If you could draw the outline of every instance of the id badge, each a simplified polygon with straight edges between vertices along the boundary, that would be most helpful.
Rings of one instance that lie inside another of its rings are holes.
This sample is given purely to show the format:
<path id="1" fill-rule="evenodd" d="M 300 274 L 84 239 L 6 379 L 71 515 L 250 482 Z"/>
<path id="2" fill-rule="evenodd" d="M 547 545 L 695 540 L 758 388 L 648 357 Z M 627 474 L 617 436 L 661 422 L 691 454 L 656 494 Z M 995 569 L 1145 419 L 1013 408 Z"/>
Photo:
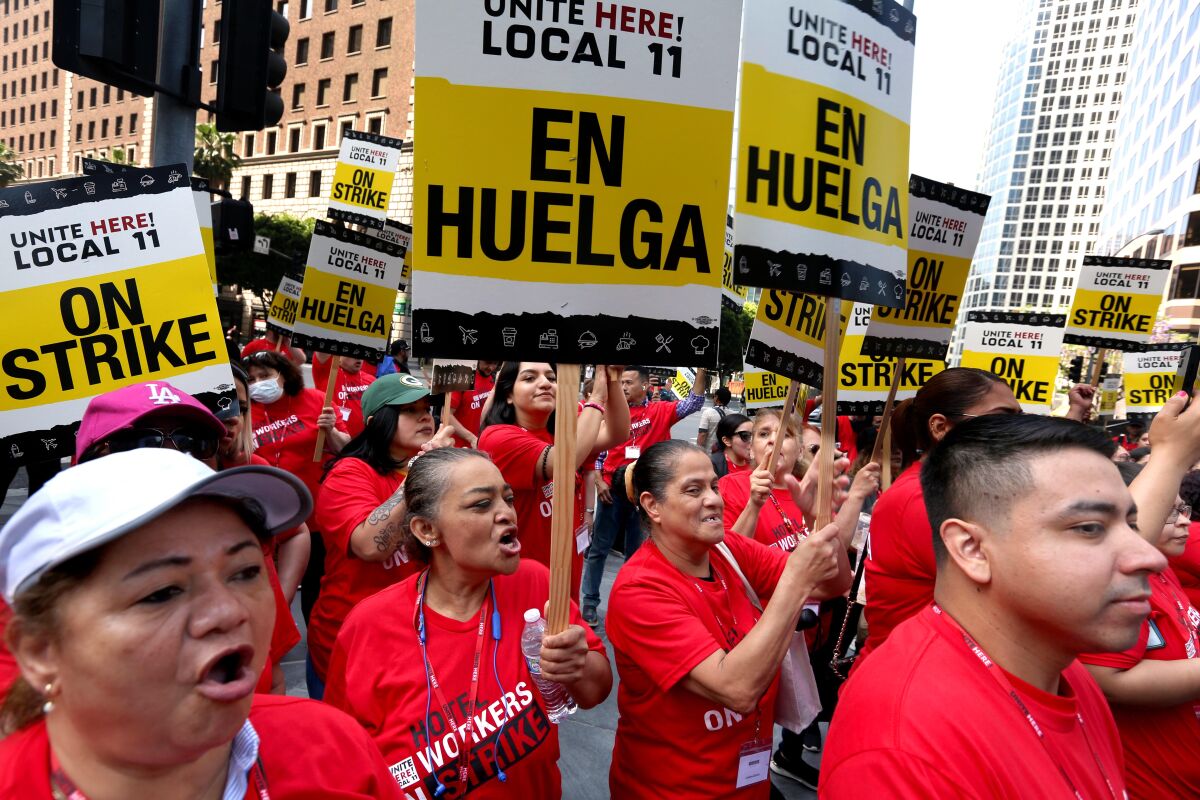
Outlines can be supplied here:
<path id="1" fill-rule="evenodd" d="M 350 417 L 351 411 L 349 407 L 341 407 L 341 416 L 343 421 L 349 421 Z"/>
<path id="2" fill-rule="evenodd" d="M 575 537 L 577 553 L 582 554 L 586 552 L 590 544 L 590 530 L 588 525 L 585 523 L 580 525 L 575 532 Z"/>
<path id="3" fill-rule="evenodd" d="M 769 776 L 769 767 L 771 756 L 771 743 L 752 740 L 740 747 L 736 788 L 739 789 L 765 781 Z"/>
<path id="4" fill-rule="evenodd" d="M 625 458 L 630 461 L 637 460 L 640 456 L 640 447 L 636 446 L 627 446 L 625 449 Z"/>

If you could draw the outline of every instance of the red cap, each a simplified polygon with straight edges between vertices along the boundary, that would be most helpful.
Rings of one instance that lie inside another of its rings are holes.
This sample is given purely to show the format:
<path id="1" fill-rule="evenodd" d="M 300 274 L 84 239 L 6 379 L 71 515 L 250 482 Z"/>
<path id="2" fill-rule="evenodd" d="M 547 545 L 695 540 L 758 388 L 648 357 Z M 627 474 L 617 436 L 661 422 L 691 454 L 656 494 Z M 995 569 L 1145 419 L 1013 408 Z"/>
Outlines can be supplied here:
<path id="1" fill-rule="evenodd" d="M 218 435 L 225 433 L 225 427 L 212 412 L 190 395 L 164 381 L 156 381 L 127 386 L 92 398 L 85 411 L 76 438 L 75 459 L 76 463 L 89 447 L 119 431 L 133 427 L 139 421 L 152 414 L 168 412 L 178 416 L 191 419 L 211 429 Z"/>

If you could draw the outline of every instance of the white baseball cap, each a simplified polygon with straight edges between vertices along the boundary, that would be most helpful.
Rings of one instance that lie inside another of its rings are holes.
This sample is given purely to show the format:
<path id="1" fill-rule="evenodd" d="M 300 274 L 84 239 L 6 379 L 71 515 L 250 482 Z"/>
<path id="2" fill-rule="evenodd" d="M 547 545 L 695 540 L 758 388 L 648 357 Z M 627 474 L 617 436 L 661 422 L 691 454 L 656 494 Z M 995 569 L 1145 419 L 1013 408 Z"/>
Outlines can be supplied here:
<path id="1" fill-rule="evenodd" d="M 152 521 L 192 497 L 227 497 L 261 509 L 269 535 L 295 527 L 312 511 L 312 497 L 297 477 L 272 467 L 252 465 L 216 472 L 196 459 L 169 448 L 145 448 L 114 454 L 70 468 L 56 476 L 28 499 L 0 531 L 0 584 L 6 601 L 11 604 L 15 596 L 34 585 L 44 572 L 81 554 L 108 543 Z"/>

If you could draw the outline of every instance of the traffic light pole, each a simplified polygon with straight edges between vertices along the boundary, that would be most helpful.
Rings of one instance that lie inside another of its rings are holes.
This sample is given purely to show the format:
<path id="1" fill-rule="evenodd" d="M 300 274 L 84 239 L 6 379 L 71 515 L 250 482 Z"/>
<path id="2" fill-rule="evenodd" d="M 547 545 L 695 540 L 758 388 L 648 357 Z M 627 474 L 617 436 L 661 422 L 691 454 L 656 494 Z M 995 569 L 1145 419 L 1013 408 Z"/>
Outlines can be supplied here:
<path id="1" fill-rule="evenodd" d="M 169 0 L 162 4 L 160 38 L 159 84 L 181 95 L 177 97 L 160 92 L 155 93 L 152 165 L 183 163 L 192 169 L 195 144 L 196 107 L 180 97 L 199 103 L 200 68 L 198 64 L 199 42 L 202 9 L 200 0 Z"/>

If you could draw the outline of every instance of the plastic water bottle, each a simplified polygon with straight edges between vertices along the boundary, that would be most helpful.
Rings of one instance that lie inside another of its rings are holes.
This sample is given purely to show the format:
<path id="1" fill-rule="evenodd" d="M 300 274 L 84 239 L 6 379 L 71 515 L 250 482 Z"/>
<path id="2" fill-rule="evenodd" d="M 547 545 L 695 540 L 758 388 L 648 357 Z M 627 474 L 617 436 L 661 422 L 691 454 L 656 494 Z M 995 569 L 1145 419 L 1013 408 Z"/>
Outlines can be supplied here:
<path id="1" fill-rule="evenodd" d="M 540 656 L 545 629 L 545 623 L 538 609 L 528 609 L 524 615 L 525 624 L 521 639 L 521 648 L 533 680 L 541 693 L 546 711 L 550 721 L 556 724 L 563 718 L 577 711 L 577 704 L 563 685 L 542 677 L 540 669 Z"/>

